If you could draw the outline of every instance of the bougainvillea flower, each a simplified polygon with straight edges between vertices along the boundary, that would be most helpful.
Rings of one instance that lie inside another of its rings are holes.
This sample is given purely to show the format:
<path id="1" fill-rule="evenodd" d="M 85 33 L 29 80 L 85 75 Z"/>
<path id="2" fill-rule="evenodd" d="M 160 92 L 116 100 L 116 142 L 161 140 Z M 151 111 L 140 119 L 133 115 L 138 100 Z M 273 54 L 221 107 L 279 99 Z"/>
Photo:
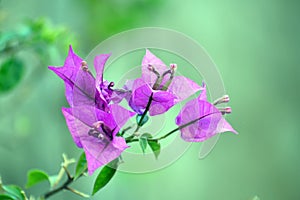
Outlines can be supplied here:
<path id="1" fill-rule="evenodd" d="M 199 97 L 188 102 L 181 110 L 175 121 L 178 126 L 183 126 L 184 126 L 181 130 L 181 136 L 185 141 L 192 142 L 202 142 L 219 133 L 225 132 L 229 131 L 237 134 L 237 133 L 231 126 L 223 117 L 222 114 L 231 112 L 231 109 L 229 107 L 224 109 L 219 109 L 214 105 L 207 101 L 205 84 L 202 85 L 204 89 L 199 96 Z M 224 101 L 219 100 L 218 103 L 227 102 L 229 99 L 227 95 Z M 185 127 L 186 124 L 190 124 Z"/>
<path id="2" fill-rule="evenodd" d="M 179 102 L 187 98 L 198 91 L 202 89 L 200 86 L 193 81 L 183 76 L 175 76 L 175 73 L 177 66 L 176 64 L 170 64 L 169 68 L 158 58 L 148 50 L 146 50 L 146 53 L 142 61 L 142 77 L 134 81 L 131 91 L 132 95 L 130 101 L 130 105 L 134 110 L 140 114 L 144 111 L 149 101 L 149 97 L 153 94 L 153 100 L 150 107 L 149 112 L 150 115 L 156 115 L 164 113 L 174 105 Z"/>
<path id="3" fill-rule="evenodd" d="M 110 56 L 110 54 L 104 54 L 96 56 L 94 61 L 94 65 L 97 74 L 95 79 L 92 74 L 89 70 L 86 62 L 81 58 L 73 52 L 71 45 L 69 51 L 69 52 L 64 64 L 62 67 L 55 67 L 49 66 L 49 69 L 55 72 L 59 77 L 63 79 L 65 83 L 66 89 L 65 95 L 68 102 L 71 107 L 85 105 L 96 105 L 96 107 L 103 110 L 107 110 L 108 104 L 110 101 L 110 97 L 112 94 L 112 90 L 113 82 L 110 82 L 103 80 L 103 72 L 104 66 L 107 60 Z"/>
<path id="4" fill-rule="evenodd" d="M 103 110 L 105 110 L 111 100 L 111 98 L 113 91 L 112 86 L 113 88 L 114 84 L 115 83 L 104 80 L 103 77 L 104 67 L 106 62 L 110 56 L 112 54 L 101 54 L 97 56 L 96 56 L 94 60 L 94 65 L 96 72 L 96 83 L 97 93 L 96 98 L 98 98 L 98 100 L 96 100 L 97 107 Z"/>
<path id="5" fill-rule="evenodd" d="M 135 80 L 132 92 L 131 99 L 129 100 L 129 104 L 132 109 L 139 114 L 142 114 L 147 106 L 149 102 L 150 96 L 152 100 L 149 109 L 149 114 L 152 116 L 164 113 L 165 112 L 171 108 L 175 103 L 176 96 L 170 92 L 166 91 L 157 90 L 153 90 L 150 86 L 150 85 L 145 83 L 143 79 L 140 78 Z"/>
<path id="6" fill-rule="evenodd" d="M 67 124 L 72 136 L 75 143 L 79 148 L 83 148 L 85 152 L 88 165 L 88 171 L 90 175 L 97 169 L 102 166 L 119 157 L 122 152 L 128 147 L 123 137 L 118 137 L 116 136 L 121 127 L 135 114 L 116 104 L 114 104 L 109 106 L 109 112 L 105 112 L 96 108 L 92 106 L 79 106 L 71 108 L 62 108 L 62 111 L 65 117 Z"/>

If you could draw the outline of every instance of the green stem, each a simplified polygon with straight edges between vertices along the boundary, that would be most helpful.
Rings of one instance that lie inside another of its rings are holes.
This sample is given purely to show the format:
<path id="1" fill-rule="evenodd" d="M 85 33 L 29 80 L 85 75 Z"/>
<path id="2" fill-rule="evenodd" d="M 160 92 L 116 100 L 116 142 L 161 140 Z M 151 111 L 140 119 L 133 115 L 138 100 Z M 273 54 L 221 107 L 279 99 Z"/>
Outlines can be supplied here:
<path id="1" fill-rule="evenodd" d="M 120 135 L 122 136 L 129 130 L 135 126 L 133 125 L 132 125 L 128 127 L 122 130 L 121 129 Z"/>
<path id="2" fill-rule="evenodd" d="M 146 140 L 153 141 L 158 141 L 166 138 L 175 132 L 184 128 L 204 118 L 205 117 L 209 116 L 210 115 L 218 113 L 216 112 L 212 113 L 210 113 L 206 115 L 200 117 L 187 123 L 180 126 L 176 128 L 164 135 L 158 138 L 149 138 Z M 128 137 L 128 141 L 126 137 L 126 142 L 128 143 L 140 141 L 137 139 L 133 139 L 133 137 L 131 138 Z"/>
<path id="3" fill-rule="evenodd" d="M 151 102 L 152 104 L 153 97 L 153 93 L 151 93 L 151 94 L 148 101 L 147 105 L 144 112 L 143 113 L 138 123 L 137 122 L 137 126 L 134 132 L 130 137 L 129 135 L 126 139 L 125 137 L 126 142 L 130 141 L 135 137 L 137 132 L 138 132 L 142 125 L 143 120 L 147 114 L 150 108 Z"/>
<path id="4" fill-rule="evenodd" d="M 153 93 L 151 93 L 151 94 L 148 101 L 146 108 L 142 115 L 142 116 L 139 121 L 138 124 L 137 128 L 136 128 L 135 132 L 137 132 L 142 125 L 143 120 L 147 114 L 148 110 L 149 111 L 151 103 L 152 103 L 153 97 Z"/>

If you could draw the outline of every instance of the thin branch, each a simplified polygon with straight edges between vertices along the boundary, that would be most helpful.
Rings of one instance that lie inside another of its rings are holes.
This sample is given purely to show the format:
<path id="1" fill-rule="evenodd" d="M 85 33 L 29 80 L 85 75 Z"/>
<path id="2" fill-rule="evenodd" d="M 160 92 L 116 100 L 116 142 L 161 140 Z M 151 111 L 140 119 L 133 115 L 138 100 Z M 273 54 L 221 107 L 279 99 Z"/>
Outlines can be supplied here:
<path id="1" fill-rule="evenodd" d="M 209 116 L 210 115 L 218 113 L 216 112 L 212 112 L 214 113 L 210 113 L 206 115 L 200 117 L 187 123 L 180 126 L 176 128 L 164 135 L 158 138 L 149 138 L 146 140 L 153 141 L 158 141 L 166 138 L 175 132 L 184 128 L 204 118 L 205 117 Z M 126 138 L 126 142 L 128 143 L 140 141 L 138 139 L 128 138 L 130 137 Z"/>
<path id="2" fill-rule="evenodd" d="M 84 193 L 80 192 L 79 191 L 69 187 L 65 188 L 65 189 L 70 191 L 73 192 L 73 193 L 85 198 L 89 198 L 90 196 Z"/>
<path id="3" fill-rule="evenodd" d="M 46 199 L 55 194 L 63 190 L 68 190 L 72 191 L 71 190 L 69 187 L 69 185 L 73 182 L 74 182 L 75 179 L 71 175 L 64 164 L 63 162 L 62 170 L 63 168 L 64 170 L 67 175 L 67 180 L 59 187 L 48 192 L 44 195 L 44 199 Z M 84 175 L 82 173 L 76 180 L 82 176 Z M 74 189 L 71 189 L 73 190 L 72 192 L 76 193 Z M 71 160 L 64 160 L 66 161 L 70 161 Z M 65 155 L 64 158 L 65 159 Z"/>
<path id="4" fill-rule="evenodd" d="M 151 94 L 148 101 L 147 105 L 144 112 L 143 113 L 138 123 L 137 122 L 137 126 L 134 132 L 130 137 L 129 135 L 126 139 L 125 137 L 126 142 L 130 141 L 135 137 L 137 132 L 138 132 L 142 125 L 142 123 L 150 108 L 153 98 L 153 93 L 151 93 Z"/>
<path id="5" fill-rule="evenodd" d="M 147 114 L 148 110 L 149 111 L 151 103 L 152 103 L 153 97 L 153 93 L 151 93 L 151 94 L 148 101 L 146 108 L 141 117 L 137 125 L 138 125 L 135 131 L 136 133 L 142 125 L 143 120 Z"/>
<path id="6" fill-rule="evenodd" d="M 45 200 L 46 199 L 55 194 L 63 190 L 68 188 L 69 185 L 73 182 L 74 178 L 73 177 L 69 178 L 68 176 L 68 178 L 63 185 L 51 191 L 47 192 L 44 196 Z"/>

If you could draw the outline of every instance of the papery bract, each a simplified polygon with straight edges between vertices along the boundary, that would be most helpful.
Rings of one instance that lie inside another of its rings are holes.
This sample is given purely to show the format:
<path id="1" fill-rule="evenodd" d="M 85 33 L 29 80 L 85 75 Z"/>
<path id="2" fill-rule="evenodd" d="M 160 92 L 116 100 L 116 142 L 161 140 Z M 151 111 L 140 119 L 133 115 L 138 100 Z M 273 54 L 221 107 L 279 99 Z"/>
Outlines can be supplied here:
<path id="1" fill-rule="evenodd" d="M 132 88 L 129 89 L 132 95 L 129 104 L 134 110 L 140 114 L 144 111 L 148 102 L 150 94 L 153 93 L 153 100 L 150 107 L 149 112 L 150 116 L 161 114 L 169 110 L 172 106 L 181 101 L 187 98 L 198 91 L 202 89 L 198 84 L 187 78 L 182 76 L 174 76 L 176 65 L 172 63 L 170 69 L 158 58 L 148 50 L 146 50 L 146 53 L 143 59 L 142 64 L 142 77 L 137 79 L 133 83 Z"/>
<path id="2" fill-rule="evenodd" d="M 190 101 L 182 108 L 179 114 L 176 118 L 176 124 L 179 126 L 190 123 L 190 122 L 195 121 L 193 123 L 181 129 L 180 128 L 181 133 L 181 137 L 186 141 L 191 142 L 202 142 L 219 133 L 230 131 L 236 134 L 238 133 L 231 127 L 231 125 L 223 118 L 222 114 L 216 106 L 207 101 L 205 84 L 204 89 L 201 93 L 198 98 Z"/>
<path id="3" fill-rule="evenodd" d="M 113 86 L 113 82 L 109 82 L 103 79 L 104 66 L 111 54 L 102 54 L 97 56 L 96 56 L 94 60 L 94 65 L 96 72 L 96 86 L 98 94 L 97 97 L 100 100 L 96 101 L 97 103 L 97 107 L 103 110 L 106 110 L 108 105 L 111 100 L 111 98 L 113 91 L 111 87 Z"/>
<path id="4" fill-rule="evenodd" d="M 171 93 L 166 91 L 154 90 L 147 84 L 144 83 L 142 79 L 136 79 L 134 85 L 139 87 L 135 88 L 134 88 L 129 104 L 133 110 L 139 114 L 143 113 L 149 101 L 149 99 L 152 93 L 152 98 L 151 105 L 149 111 L 149 113 L 151 116 L 164 113 L 168 110 L 174 105 L 174 101 L 176 97 Z M 136 82 L 141 82 L 139 83 Z"/>
<path id="5" fill-rule="evenodd" d="M 88 165 L 88 171 L 90 175 L 98 168 L 108 163 L 116 158 L 128 147 L 126 143 L 124 138 L 116 136 L 121 127 L 132 117 L 135 113 L 129 111 L 118 105 L 109 105 L 109 112 L 103 111 L 91 106 L 81 106 L 70 108 L 63 108 L 62 111 L 65 117 L 67 124 L 72 136 L 75 143 L 79 148 L 83 148 L 85 152 Z"/>
<path id="6" fill-rule="evenodd" d="M 55 67 L 49 66 L 49 69 L 55 72 L 58 76 L 64 80 L 66 88 L 66 93 L 65 91 L 66 98 L 70 106 L 74 106 L 73 99 L 73 93 L 74 95 L 73 89 L 77 87 L 80 88 L 76 83 L 76 81 L 79 71 L 81 71 L 82 62 L 83 60 L 78 56 L 74 53 L 72 47 L 70 46 L 68 55 L 63 66 L 61 67 Z M 94 96 L 90 97 L 94 99 Z M 90 76 L 90 75 L 91 74 L 87 75 Z M 86 98 L 89 99 L 89 97 Z"/>
<path id="7" fill-rule="evenodd" d="M 89 70 L 87 64 L 77 55 L 73 51 L 71 45 L 69 51 L 69 52 L 64 64 L 62 67 L 54 67 L 50 66 L 49 69 L 55 72 L 58 76 L 64 80 L 66 88 L 66 92 L 65 94 L 68 102 L 71 107 L 85 105 L 95 106 L 102 110 L 107 110 L 113 90 L 112 89 L 113 83 L 103 80 L 103 72 L 104 66 L 107 60 L 110 56 L 110 54 L 102 54 L 95 57 L 94 62 L 94 66 L 96 70 L 96 80 Z"/>

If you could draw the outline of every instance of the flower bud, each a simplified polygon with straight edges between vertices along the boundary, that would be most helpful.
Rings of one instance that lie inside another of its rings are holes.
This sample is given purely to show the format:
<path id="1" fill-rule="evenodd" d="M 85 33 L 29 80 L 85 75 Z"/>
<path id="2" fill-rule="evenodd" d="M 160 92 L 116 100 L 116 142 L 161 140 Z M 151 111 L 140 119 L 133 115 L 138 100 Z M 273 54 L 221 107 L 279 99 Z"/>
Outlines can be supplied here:
<path id="1" fill-rule="evenodd" d="M 228 103 L 230 99 L 228 95 L 224 95 L 224 96 L 216 100 L 215 100 L 213 104 L 216 105 L 223 103 Z"/>
<path id="2" fill-rule="evenodd" d="M 177 68 L 177 64 L 173 63 L 170 64 L 170 68 L 172 71 L 176 71 Z"/>
<path id="3" fill-rule="evenodd" d="M 87 62 L 86 61 L 82 61 L 81 64 L 81 69 L 85 71 L 89 71 L 88 70 Z"/>
<path id="4" fill-rule="evenodd" d="M 154 66 L 153 68 L 152 64 L 148 64 L 147 68 L 149 69 L 147 70 L 154 71 Z"/>
<path id="5" fill-rule="evenodd" d="M 226 114 L 230 114 L 232 111 L 231 107 L 227 107 L 223 108 L 219 108 L 219 110 L 223 115 Z"/>

